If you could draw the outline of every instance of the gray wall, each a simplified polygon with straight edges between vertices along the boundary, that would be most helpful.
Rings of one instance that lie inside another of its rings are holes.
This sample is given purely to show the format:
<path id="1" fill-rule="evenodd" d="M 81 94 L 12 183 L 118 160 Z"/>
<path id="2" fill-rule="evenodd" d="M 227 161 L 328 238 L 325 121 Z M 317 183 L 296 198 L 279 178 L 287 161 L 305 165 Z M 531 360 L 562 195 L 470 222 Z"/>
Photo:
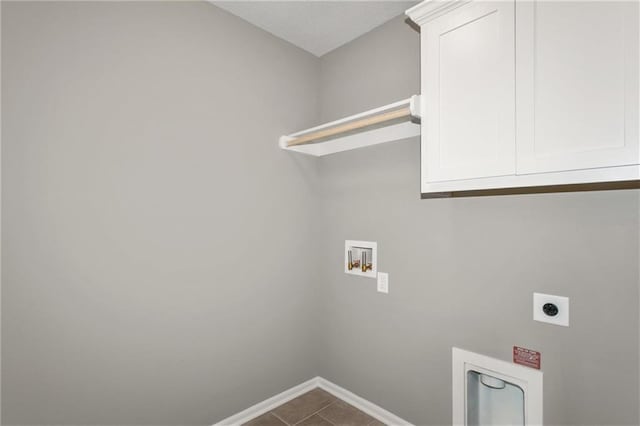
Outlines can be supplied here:
<path id="1" fill-rule="evenodd" d="M 317 204 L 315 163 L 300 156 L 283 155 L 276 145 L 278 135 L 313 124 L 317 117 L 318 59 L 204 2 L 123 2 L 117 3 L 79 2 L 11 3 L 2 1 L 2 205 L 2 351 L 3 424 L 210 424 L 314 376 L 317 372 L 313 285 L 307 242 L 317 235 L 312 227 Z"/>
<path id="2" fill-rule="evenodd" d="M 209 424 L 319 374 L 420 425 L 450 422 L 450 347 L 458 346 L 508 360 L 512 344 L 542 350 L 547 424 L 638 424 L 638 246 L 639 192 L 621 191 L 419 201 L 419 144 L 417 139 L 340 154 L 316 161 L 276 149 L 275 140 L 282 133 L 403 98 L 418 92 L 418 35 L 399 18 L 319 60 L 205 3 L 2 3 L 2 203 L 2 372 L 3 424 Z M 378 240 L 381 270 L 390 273 L 390 295 L 377 294 L 374 281 L 342 274 L 343 239 Z M 571 296 L 572 324 L 568 329 L 531 322 L 531 292 L 537 291 Z M 319 265 L 308 256 L 308 240 L 319 241 Z"/>
<path id="3" fill-rule="evenodd" d="M 513 344 L 542 351 L 546 424 L 638 424 L 638 279 L 639 191 L 620 191 L 450 199 L 419 200 L 419 140 L 415 139 L 330 156 L 319 160 L 325 235 L 325 270 L 324 346 L 328 349 L 321 361 L 321 375 L 419 425 L 451 424 L 451 346 L 456 346 L 509 361 Z M 364 110 L 419 93 L 418 34 L 398 18 L 322 58 L 321 114 L 327 119 Z M 343 245 L 345 239 L 373 240 L 379 243 L 379 270 L 390 273 L 390 294 L 378 294 L 374 280 L 343 274 Z M 532 322 L 531 303 L 534 290 L 571 297 L 571 328 L 565 328 Z"/>

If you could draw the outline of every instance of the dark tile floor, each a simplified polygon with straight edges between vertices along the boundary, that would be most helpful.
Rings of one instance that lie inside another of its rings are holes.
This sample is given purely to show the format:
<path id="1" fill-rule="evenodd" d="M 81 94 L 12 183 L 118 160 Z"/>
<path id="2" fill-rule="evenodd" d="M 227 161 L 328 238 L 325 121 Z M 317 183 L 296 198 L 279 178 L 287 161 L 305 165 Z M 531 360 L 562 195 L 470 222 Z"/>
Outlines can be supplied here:
<path id="1" fill-rule="evenodd" d="M 381 422 L 321 389 L 316 388 L 248 422 L 243 426 L 371 426 L 385 426 Z"/>

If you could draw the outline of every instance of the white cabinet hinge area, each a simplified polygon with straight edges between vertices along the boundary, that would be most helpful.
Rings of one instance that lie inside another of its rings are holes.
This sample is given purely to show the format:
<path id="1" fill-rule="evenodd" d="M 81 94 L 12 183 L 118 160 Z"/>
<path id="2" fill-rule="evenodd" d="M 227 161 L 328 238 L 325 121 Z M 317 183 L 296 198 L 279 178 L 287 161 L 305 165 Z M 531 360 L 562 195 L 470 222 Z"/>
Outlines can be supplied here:
<path id="1" fill-rule="evenodd" d="M 478 191 L 496 191 L 500 193 L 543 192 L 557 190 L 624 188 L 640 188 L 639 100 L 639 33 L 640 10 L 638 1 L 616 2 L 520 0 L 516 1 L 433 1 L 429 0 L 409 9 L 406 14 L 421 27 L 421 79 L 423 110 L 421 141 L 421 187 L 423 195 L 481 195 Z"/>

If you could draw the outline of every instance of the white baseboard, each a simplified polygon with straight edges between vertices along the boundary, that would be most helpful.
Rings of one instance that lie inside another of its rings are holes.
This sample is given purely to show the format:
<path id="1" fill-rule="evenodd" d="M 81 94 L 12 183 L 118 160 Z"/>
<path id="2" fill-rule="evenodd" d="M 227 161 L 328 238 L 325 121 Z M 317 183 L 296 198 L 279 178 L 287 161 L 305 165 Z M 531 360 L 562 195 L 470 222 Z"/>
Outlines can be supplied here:
<path id="1" fill-rule="evenodd" d="M 413 426 L 409 422 L 373 403 L 337 385 L 323 378 L 318 377 L 318 387 L 323 389 L 344 401 L 375 418 L 385 424 L 391 426 Z"/>
<path id="2" fill-rule="evenodd" d="M 318 387 L 318 377 L 316 377 L 282 392 L 274 396 L 256 404 L 213 425 L 214 426 L 231 426 L 240 425 L 261 415 L 268 412 L 277 407 L 313 389 Z"/>
<path id="3" fill-rule="evenodd" d="M 326 391 L 366 413 L 387 425 L 394 426 L 412 426 L 410 423 L 377 405 L 321 377 L 316 377 L 298 385 L 293 387 L 248 408 L 217 423 L 212 426 L 233 426 L 240 425 L 269 411 L 315 388 L 320 388 Z"/>

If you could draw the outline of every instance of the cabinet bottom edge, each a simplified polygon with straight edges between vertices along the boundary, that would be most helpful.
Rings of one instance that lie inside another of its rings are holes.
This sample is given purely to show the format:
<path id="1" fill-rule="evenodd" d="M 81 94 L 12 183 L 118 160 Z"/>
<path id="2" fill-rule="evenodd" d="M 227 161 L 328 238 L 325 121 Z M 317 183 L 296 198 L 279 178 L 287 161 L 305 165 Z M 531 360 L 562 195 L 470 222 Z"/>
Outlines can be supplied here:
<path id="1" fill-rule="evenodd" d="M 467 197 L 491 196 L 502 195 L 530 194 L 568 192 L 595 191 L 629 189 L 640 189 L 640 180 L 629 180 L 627 181 L 621 181 L 573 184 L 548 185 L 519 187 L 469 190 L 421 193 L 421 199 Z"/>

